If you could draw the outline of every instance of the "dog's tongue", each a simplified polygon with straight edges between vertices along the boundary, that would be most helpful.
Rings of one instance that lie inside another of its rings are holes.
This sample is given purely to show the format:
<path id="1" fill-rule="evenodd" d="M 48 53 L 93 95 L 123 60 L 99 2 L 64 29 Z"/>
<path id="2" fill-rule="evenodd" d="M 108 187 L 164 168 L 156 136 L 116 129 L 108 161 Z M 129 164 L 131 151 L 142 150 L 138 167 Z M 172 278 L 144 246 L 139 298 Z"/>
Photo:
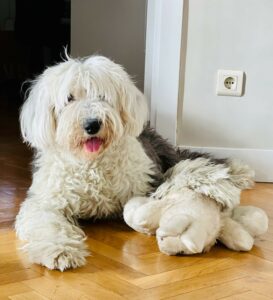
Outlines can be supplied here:
<path id="1" fill-rule="evenodd" d="M 85 149 L 90 152 L 97 152 L 99 149 L 102 143 L 102 140 L 100 138 L 96 137 L 93 137 L 89 139 L 85 142 Z"/>

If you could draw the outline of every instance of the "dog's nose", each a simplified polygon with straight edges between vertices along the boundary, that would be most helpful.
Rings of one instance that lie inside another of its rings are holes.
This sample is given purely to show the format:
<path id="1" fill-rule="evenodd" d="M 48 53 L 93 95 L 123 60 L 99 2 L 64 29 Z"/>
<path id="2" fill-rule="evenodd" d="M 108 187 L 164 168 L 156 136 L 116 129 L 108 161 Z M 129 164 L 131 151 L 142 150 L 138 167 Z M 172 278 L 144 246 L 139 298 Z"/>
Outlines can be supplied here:
<path id="1" fill-rule="evenodd" d="M 84 126 L 83 126 L 85 130 L 88 134 L 95 134 L 99 131 L 101 127 L 101 123 L 103 123 L 98 119 L 88 119 L 84 124 Z"/>

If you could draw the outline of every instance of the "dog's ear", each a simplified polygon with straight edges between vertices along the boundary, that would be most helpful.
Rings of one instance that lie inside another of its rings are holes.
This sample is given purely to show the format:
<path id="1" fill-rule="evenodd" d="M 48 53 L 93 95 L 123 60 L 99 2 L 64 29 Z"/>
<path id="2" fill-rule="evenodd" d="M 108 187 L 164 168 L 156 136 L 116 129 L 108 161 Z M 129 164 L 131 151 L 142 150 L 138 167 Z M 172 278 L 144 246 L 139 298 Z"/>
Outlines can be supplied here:
<path id="1" fill-rule="evenodd" d="M 49 92 L 47 87 L 45 81 L 43 74 L 35 80 L 32 84 L 29 90 L 27 98 L 25 102 L 22 107 L 20 114 L 20 119 L 21 131 L 24 142 L 29 143 L 33 147 L 39 150 L 52 146 L 55 134 L 55 126 L 54 111 L 54 107 L 50 100 Z"/>
<path id="2" fill-rule="evenodd" d="M 125 132 L 130 135 L 135 136 L 139 136 L 148 120 L 148 107 L 146 99 L 142 92 L 141 93 L 132 82 L 127 88 L 123 96 L 124 100 L 121 109 L 121 117 L 124 124 Z"/>

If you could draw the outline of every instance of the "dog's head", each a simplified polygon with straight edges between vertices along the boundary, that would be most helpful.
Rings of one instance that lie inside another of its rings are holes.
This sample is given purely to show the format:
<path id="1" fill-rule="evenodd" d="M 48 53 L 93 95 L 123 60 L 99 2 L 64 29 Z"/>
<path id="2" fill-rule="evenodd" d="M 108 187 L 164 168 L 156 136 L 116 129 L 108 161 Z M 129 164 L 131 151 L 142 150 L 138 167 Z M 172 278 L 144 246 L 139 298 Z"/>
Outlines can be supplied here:
<path id="1" fill-rule="evenodd" d="M 50 148 L 56 148 L 62 151 L 69 151 L 77 156 L 92 159 L 101 153 L 111 145 L 119 142 L 120 138 L 126 135 L 139 136 L 147 119 L 148 111 L 146 101 L 143 95 L 136 87 L 128 75 L 121 66 L 104 57 L 98 56 L 93 56 L 84 60 L 77 60 L 69 58 L 64 62 L 45 70 L 32 84 L 27 99 L 22 108 L 20 118 L 22 135 L 25 141 L 40 151 L 45 151 Z"/>

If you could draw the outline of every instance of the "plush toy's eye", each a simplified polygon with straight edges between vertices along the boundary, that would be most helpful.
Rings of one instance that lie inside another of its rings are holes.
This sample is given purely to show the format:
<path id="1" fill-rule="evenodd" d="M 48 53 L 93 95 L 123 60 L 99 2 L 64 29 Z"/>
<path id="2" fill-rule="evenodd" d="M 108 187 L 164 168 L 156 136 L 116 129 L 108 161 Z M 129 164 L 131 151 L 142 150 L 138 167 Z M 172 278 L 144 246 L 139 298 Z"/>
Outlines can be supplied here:
<path id="1" fill-rule="evenodd" d="M 68 96 L 68 102 L 71 102 L 75 100 L 74 96 L 71 94 Z"/>
<path id="2" fill-rule="evenodd" d="M 99 95 L 98 97 L 100 101 L 105 101 L 106 100 L 104 95 Z"/>

